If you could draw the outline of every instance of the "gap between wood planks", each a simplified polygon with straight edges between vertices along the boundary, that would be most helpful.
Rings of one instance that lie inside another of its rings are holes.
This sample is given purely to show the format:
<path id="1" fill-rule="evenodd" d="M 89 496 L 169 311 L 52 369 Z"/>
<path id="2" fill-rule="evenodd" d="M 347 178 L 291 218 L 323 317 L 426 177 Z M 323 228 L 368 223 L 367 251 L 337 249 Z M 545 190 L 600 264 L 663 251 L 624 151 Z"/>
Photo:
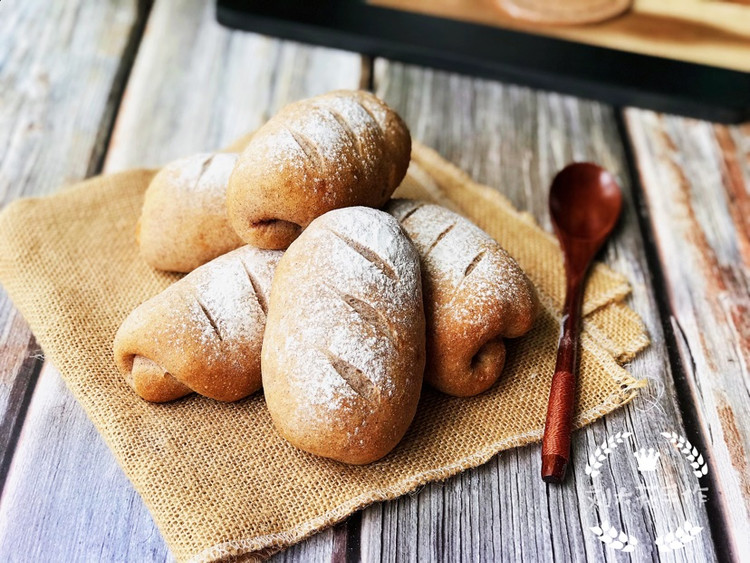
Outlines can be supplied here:
<path id="1" fill-rule="evenodd" d="M 676 401 L 681 413 L 686 438 L 701 451 L 710 468 L 707 477 L 709 488 L 714 493 L 706 503 L 711 534 L 718 558 L 722 561 L 739 561 L 739 554 L 733 553 L 726 513 L 727 509 L 721 499 L 723 497 L 722 486 L 717 477 L 719 473 L 713 458 L 710 437 L 705 426 L 700 423 L 701 415 L 693 399 L 686 375 L 686 369 L 679 351 L 681 345 L 688 346 L 681 334 L 678 340 L 672 320 L 677 324 L 677 329 L 682 330 L 672 314 L 668 300 L 666 297 L 657 300 L 657 314 L 664 333 L 669 361 L 677 394 Z M 623 114 L 624 108 L 616 108 L 615 117 L 618 131 L 622 140 L 627 168 L 630 175 L 634 200 L 638 211 L 637 216 L 638 225 L 644 241 L 644 251 L 655 291 L 662 296 L 667 296 L 668 288 L 661 261 L 656 250 L 656 241 L 639 171 L 636 165 L 634 149 Z"/>
<path id="2" fill-rule="evenodd" d="M 34 336 L 30 335 L 29 342 L 24 354 L 25 356 L 12 385 L 8 400 L 9 407 L 6 411 L 4 418 L 0 424 L 0 435 L 6 447 L 0 454 L 0 495 L 2 493 L 12 458 L 16 448 L 21 428 L 25 419 L 34 389 L 38 380 L 44 360 Z"/>
<path id="3" fill-rule="evenodd" d="M 667 300 L 658 298 L 656 315 L 665 335 L 669 364 L 674 371 L 673 379 L 677 390 L 676 402 L 683 418 L 685 436 L 703 452 L 705 457 L 712 466 L 709 478 L 711 490 L 716 491 L 721 490 L 716 478 L 717 472 L 711 456 L 710 442 L 699 422 L 700 416 L 690 395 L 685 376 L 685 367 L 678 351 L 679 342 L 671 321 L 672 317 Z M 622 115 L 622 108 L 613 108 L 619 137 L 624 150 L 626 169 L 632 181 L 633 196 L 637 211 L 637 225 L 644 242 L 644 250 L 649 271 L 657 294 L 665 295 L 667 290 L 666 280 L 662 271 L 663 266 L 657 254 L 648 209 L 646 205 L 638 169 L 635 165 L 634 154 Z M 361 510 L 334 528 L 334 547 L 330 560 L 338 562 L 352 562 L 361 560 Z M 725 509 L 719 500 L 711 499 L 707 506 L 712 516 L 709 521 L 711 535 L 720 560 L 738 559 L 731 551 Z M 361 87 L 373 91 L 375 86 L 372 59 L 363 56 Z M 547 494 L 551 491 L 546 485 Z"/>
<path id="4" fill-rule="evenodd" d="M 123 54 L 113 80 L 111 89 L 107 98 L 107 105 L 97 132 L 85 178 L 101 173 L 115 121 L 146 25 L 152 5 L 152 0 L 138 0 L 136 18 L 128 36 Z M 31 398 L 45 360 L 39 351 L 35 338 L 31 335 L 22 365 L 17 374 L 8 400 L 17 405 L 17 409 L 9 409 L 0 423 L 0 437 L 5 437 L 6 448 L 0 454 L 0 497 L 3 492 L 8 472 L 26 416 Z"/>
<path id="5" fill-rule="evenodd" d="M 107 109 L 102 118 L 102 122 L 96 137 L 86 176 L 87 178 L 101 173 L 114 128 L 115 120 L 119 110 L 127 83 L 141 42 L 154 0 L 138 0 L 136 19 L 132 27 L 121 59 L 113 80 L 112 87 L 107 102 Z"/>
<path id="6" fill-rule="evenodd" d="M 108 99 L 108 108 L 102 119 L 87 171 L 87 177 L 101 172 L 102 166 L 113 128 L 114 122 L 143 33 L 151 5 L 150 1 L 140 1 L 138 5 L 138 18 L 129 35 L 123 57 L 117 70 Z M 676 350 L 677 339 L 670 321 L 669 305 L 661 300 L 658 313 L 669 344 L 669 360 L 675 370 L 675 379 L 679 393 L 678 402 L 685 418 L 688 438 L 702 449 L 711 464 L 711 456 L 700 427 L 694 423 L 696 414 L 694 406 L 685 393 L 684 367 Z M 637 170 L 634 166 L 633 155 L 622 119 L 618 113 L 618 128 L 626 151 L 628 168 L 634 183 L 634 193 L 639 209 L 638 219 L 641 232 L 647 243 L 647 259 L 658 290 L 663 291 L 666 286 L 661 270 L 661 264 L 654 251 L 653 236 L 644 204 Z M 360 561 L 360 549 L 361 512 L 357 512 L 345 522 L 334 529 L 334 548 L 332 559 L 336 561 Z M 26 391 L 26 399 L 15 423 L 13 447 L 7 453 L 12 454 L 36 379 L 42 364 L 41 360 L 27 354 L 23 370 L 29 369 L 33 376 L 33 380 Z M 373 62 L 371 58 L 362 56 L 362 76 L 360 87 L 372 90 L 374 85 L 373 72 Z M 716 540 L 724 539 L 723 532 L 713 529 L 722 524 L 711 519 L 711 530 Z M 0 489 L 4 484 L 6 465 L 0 467 Z M 716 546 L 720 551 L 727 542 L 716 541 Z M 714 481 L 715 472 L 711 472 L 712 487 L 717 485 Z"/>

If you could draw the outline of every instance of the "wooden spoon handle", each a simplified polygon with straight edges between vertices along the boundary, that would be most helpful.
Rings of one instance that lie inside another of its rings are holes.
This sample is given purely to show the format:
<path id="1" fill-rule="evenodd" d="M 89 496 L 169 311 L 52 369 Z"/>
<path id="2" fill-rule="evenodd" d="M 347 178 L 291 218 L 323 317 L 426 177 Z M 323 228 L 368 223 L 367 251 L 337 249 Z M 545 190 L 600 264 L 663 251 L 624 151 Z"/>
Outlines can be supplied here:
<path id="1" fill-rule="evenodd" d="M 559 483 L 563 480 L 570 455 L 570 447 L 572 423 L 575 401 L 577 359 L 578 349 L 578 336 L 580 328 L 581 308 L 583 293 L 583 275 L 579 276 L 569 276 L 562 325 L 562 331 L 558 349 L 555 371 L 552 380 L 542 446 L 542 477 L 545 482 Z"/>

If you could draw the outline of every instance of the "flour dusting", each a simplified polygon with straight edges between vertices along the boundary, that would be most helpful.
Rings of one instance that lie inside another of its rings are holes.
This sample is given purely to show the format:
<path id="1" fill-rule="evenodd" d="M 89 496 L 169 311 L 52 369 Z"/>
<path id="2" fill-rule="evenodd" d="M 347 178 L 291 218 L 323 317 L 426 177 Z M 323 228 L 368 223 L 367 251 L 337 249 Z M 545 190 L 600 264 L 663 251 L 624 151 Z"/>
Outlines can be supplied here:
<path id="1" fill-rule="evenodd" d="M 287 252 L 284 260 L 293 260 L 295 280 L 294 295 L 285 295 L 278 332 L 285 335 L 274 354 L 283 360 L 284 374 L 291 396 L 297 398 L 297 423 L 323 432 L 354 409 L 372 414 L 382 407 L 381 402 L 368 402 L 353 389 L 331 364 L 330 357 L 339 358 L 361 372 L 374 387 L 380 400 L 401 396 L 415 384 L 411 377 L 402 378 L 413 366 L 404 366 L 404 358 L 413 352 L 414 333 L 421 324 L 421 279 L 416 251 L 395 220 L 387 214 L 370 208 L 352 207 L 330 212 L 315 220 Z M 361 423 L 346 430 L 349 436 L 362 432 Z M 374 323 L 372 315 L 362 313 L 369 306 L 380 315 Z M 385 263 L 396 274 L 390 277 L 377 261 Z M 355 299 L 366 304 L 352 306 Z M 306 249 L 304 256 L 297 251 Z"/>
<path id="2" fill-rule="evenodd" d="M 486 233 L 468 220 L 441 206 L 408 200 L 392 200 L 387 208 L 400 222 L 418 250 L 422 260 L 423 275 L 426 284 L 432 288 L 434 298 L 431 303 L 435 316 L 450 317 L 466 334 L 486 328 L 487 322 L 500 314 L 511 312 L 520 304 L 528 304 L 530 285 L 524 274 L 513 258 L 495 241 Z M 487 314 L 478 314 L 481 310 Z"/>

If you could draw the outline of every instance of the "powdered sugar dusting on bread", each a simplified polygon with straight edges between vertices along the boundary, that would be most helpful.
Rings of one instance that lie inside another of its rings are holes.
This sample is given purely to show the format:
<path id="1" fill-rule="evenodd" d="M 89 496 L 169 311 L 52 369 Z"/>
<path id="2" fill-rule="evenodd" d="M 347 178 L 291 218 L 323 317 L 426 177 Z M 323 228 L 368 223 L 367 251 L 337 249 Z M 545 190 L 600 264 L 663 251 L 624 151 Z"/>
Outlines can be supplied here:
<path id="1" fill-rule="evenodd" d="M 203 323 L 205 339 L 220 338 L 223 342 L 245 341 L 250 338 L 257 339 L 262 332 L 258 327 L 265 324 L 265 314 L 262 310 L 255 289 L 257 283 L 263 300 L 267 300 L 273 271 L 272 264 L 278 260 L 279 252 L 261 250 L 250 247 L 244 247 L 216 259 L 194 280 L 196 301 L 200 306 L 193 313 L 209 317 L 209 323 Z M 212 324 L 219 330 L 214 331 Z"/>
<path id="2" fill-rule="evenodd" d="M 510 312 L 515 307 L 529 307 L 531 287 L 523 272 L 512 257 L 490 236 L 471 222 L 455 213 L 437 205 L 407 200 L 392 200 L 386 209 L 398 219 L 417 248 L 422 259 L 423 275 L 440 294 L 431 304 L 436 308 L 435 313 L 449 315 L 464 325 L 466 331 L 481 328 L 486 318 L 476 313 L 482 310 L 497 313 L 498 308 Z"/>
<path id="3" fill-rule="evenodd" d="M 260 250 L 243 246 L 198 268 L 134 310 L 118 330 L 114 345 L 115 356 L 121 371 L 132 370 L 135 356 L 147 358 L 188 388 L 218 400 L 234 401 L 258 390 L 260 386 L 260 354 L 266 317 L 257 295 L 268 293 L 274 271 L 282 252 Z M 155 389 L 164 394 L 160 400 L 168 400 L 174 389 Z M 248 272 L 258 281 L 252 284 Z M 185 391 L 181 388 L 175 398 Z"/>
<path id="4" fill-rule="evenodd" d="M 225 191 L 233 168 L 239 156 L 237 153 L 198 153 L 191 156 L 174 161 L 165 166 L 161 172 L 169 177 L 172 183 L 187 195 L 208 192 Z"/>
<path id="5" fill-rule="evenodd" d="M 208 164 L 203 166 L 199 180 L 195 187 L 196 190 L 213 190 L 220 186 L 223 191 L 226 191 L 230 175 L 239 156 L 239 153 L 214 153 Z"/>
<path id="6" fill-rule="evenodd" d="M 302 185 L 311 187 L 315 191 L 325 191 L 325 187 L 340 181 L 368 181 L 382 164 L 380 146 L 383 141 L 383 128 L 388 108 L 371 94 L 362 92 L 338 91 L 287 106 L 263 127 L 251 142 L 252 150 L 261 153 L 264 162 L 276 168 L 278 173 L 283 174 L 294 168 L 306 180 Z M 337 194 L 325 192 L 324 196 L 335 198 Z M 365 108 L 380 108 L 375 113 Z"/>
<path id="7" fill-rule="evenodd" d="M 254 343 L 259 353 L 265 319 L 253 286 L 248 277 L 248 269 L 254 275 L 263 294 L 262 298 L 267 301 L 274 270 L 282 253 L 278 251 L 262 250 L 244 246 L 217 258 L 193 271 L 166 291 L 181 293 L 189 312 L 179 323 L 169 323 L 171 335 L 168 345 L 180 347 L 185 350 L 199 349 L 209 365 L 224 355 L 246 349 Z"/>
<path id="8" fill-rule="evenodd" d="M 368 208 L 352 207 L 329 212 L 314 221 L 288 251 L 284 259 L 294 265 L 295 278 L 301 282 L 295 286 L 295 296 L 285 295 L 288 314 L 282 311 L 278 331 L 286 334 L 274 355 L 284 359 L 285 377 L 298 400 L 299 422 L 322 428 L 329 427 L 342 410 L 355 407 L 359 410 L 375 412 L 380 406 L 376 400 L 370 405 L 337 371 L 331 362 L 331 357 L 338 358 L 364 375 L 377 391 L 377 397 L 390 398 L 404 392 L 404 386 L 414 385 L 414 381 L 405 383 L 393 376 L 393 366 L 402 364 L 399 356 L 413 351 L 405 350 L 421 320 L 421 279 L 416 251 L 395 220 L 383 212 Z M 347 430 L 352 433 L 360 432 L 356 427 Z M 303 248 L 307 250 L 304 256 L 298 252 Z"/>

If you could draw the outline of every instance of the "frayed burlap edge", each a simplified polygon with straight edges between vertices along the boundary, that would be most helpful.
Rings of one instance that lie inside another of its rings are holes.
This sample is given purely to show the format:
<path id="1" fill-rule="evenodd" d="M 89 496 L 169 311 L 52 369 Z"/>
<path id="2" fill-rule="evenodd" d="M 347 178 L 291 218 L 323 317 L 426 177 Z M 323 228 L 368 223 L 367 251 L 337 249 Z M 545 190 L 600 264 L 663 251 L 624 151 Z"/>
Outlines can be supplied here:
<path id="1" fill-rule="evenodd" d="M 317 517 L 285 531 L 260 537 L 238 540 L 215 545 L 207 549 L 190 559 L 190 563 L 205 563 L 215 561 L 226 561 L 247 556 L 248 560 L 262 560 L 325 529 L 341 522 L 355 512 L 376 503 L 391 500 L 409 493 L 428 483 L 443 481 L 462 472 L 485 464 L 501 451 L 541 441 L 543 430 L 537 430 L 497 442 L 453 464 L 409 477 L 392 487 L 375 492 L 372 491 L 354 498 Z M 637 380 L 631 377 L 614 378 L 622 389 L 613 394 L 597 408 L 580 414 L 574 421 L 574 429 L 580 429 L 615 409 L 628 404 L 637 395 L 637 389 L 646 386 L 646 380 Z"/>
<path id="2" fill-rule="evenodd" d="M 465 470 L 485 463 L 501 450 L 528 444 L 541 438 L 542 430 L 538 429 L 500 440 L 447 465 L 406 477 L 392 486 L 360 495 L 341 504 L 323 514 L 283 531 L 268 535 L 220 543 L 202 551 L 190 560 L 195 561 L 265 557 L 344 519 L 352 512 L 376 502 L 392 499 L 408 493 L 430 481 L 444 480 Z M 594 330 L 583 334 L 582 346 L 606 366 L 613 366 L 609 372 L 619 388 L 594 408 L 581 413 L 575 420 L 576 428 L 595 421 L 605 414 L 631 401 L 639 388 L 645 385 L 645 381 L 637 381 L 618 366 Z M 493 190 L 473 183 L 498 196 L 497 201 L 504 200 L 512 211 L 538 226 L 531 216 L 513 209 L 505 198 Z M 545 308 L 552 310 L 554 318 L 559 318 L 559 312 L 551 308 L 551 299 L 544 295 Z M 624 289 L 616 292 L 622 300 L 629 292 L 630 288 L 625 279 Z M 647 336 L 643 335 L 639 341 L 639 346 L 648 344 Z M 106 437 L 105 442 L 112 447 Z"/>
<path id="3" fill-rule="evenodd" d="M 428 483 L 443 481 L 468 469 L 479 467 L 504 450 L 540 442 L 544 429 L 538 429 L 496 442 L 451 464 L 407 477 L 393 486 L 375 491 L 369 491 L 345 502 L 325 513 L 287 530 L 269 535 L 226 542 L 208 548 L 190 559 L 190 563 L 205 563 L 215 561 L 245 561 L 262 560 L 288 547 L 341 522 L 355 512 L 373 504 L 394 499 L 409 493 Z M 581 335 L 580 345 L 606 366 L 611 365 L 610 374 L 620 389 L 609 396 L 598 406 L 576 416 L 573 423 L 576 430 L 592 423 L 615 409 L 626 405 L 634 399 L 638 390 L 647 385 L 647 379 L 638 380 L 629 375 L 593 336 L 584 331 Z M 541 293 L 540 302 L 547 311 L 559 319 L 559 314 L 552 304 L 551 298 Z M 646 335 L 642 342 L 643 349 L 650 343 Z"/>

